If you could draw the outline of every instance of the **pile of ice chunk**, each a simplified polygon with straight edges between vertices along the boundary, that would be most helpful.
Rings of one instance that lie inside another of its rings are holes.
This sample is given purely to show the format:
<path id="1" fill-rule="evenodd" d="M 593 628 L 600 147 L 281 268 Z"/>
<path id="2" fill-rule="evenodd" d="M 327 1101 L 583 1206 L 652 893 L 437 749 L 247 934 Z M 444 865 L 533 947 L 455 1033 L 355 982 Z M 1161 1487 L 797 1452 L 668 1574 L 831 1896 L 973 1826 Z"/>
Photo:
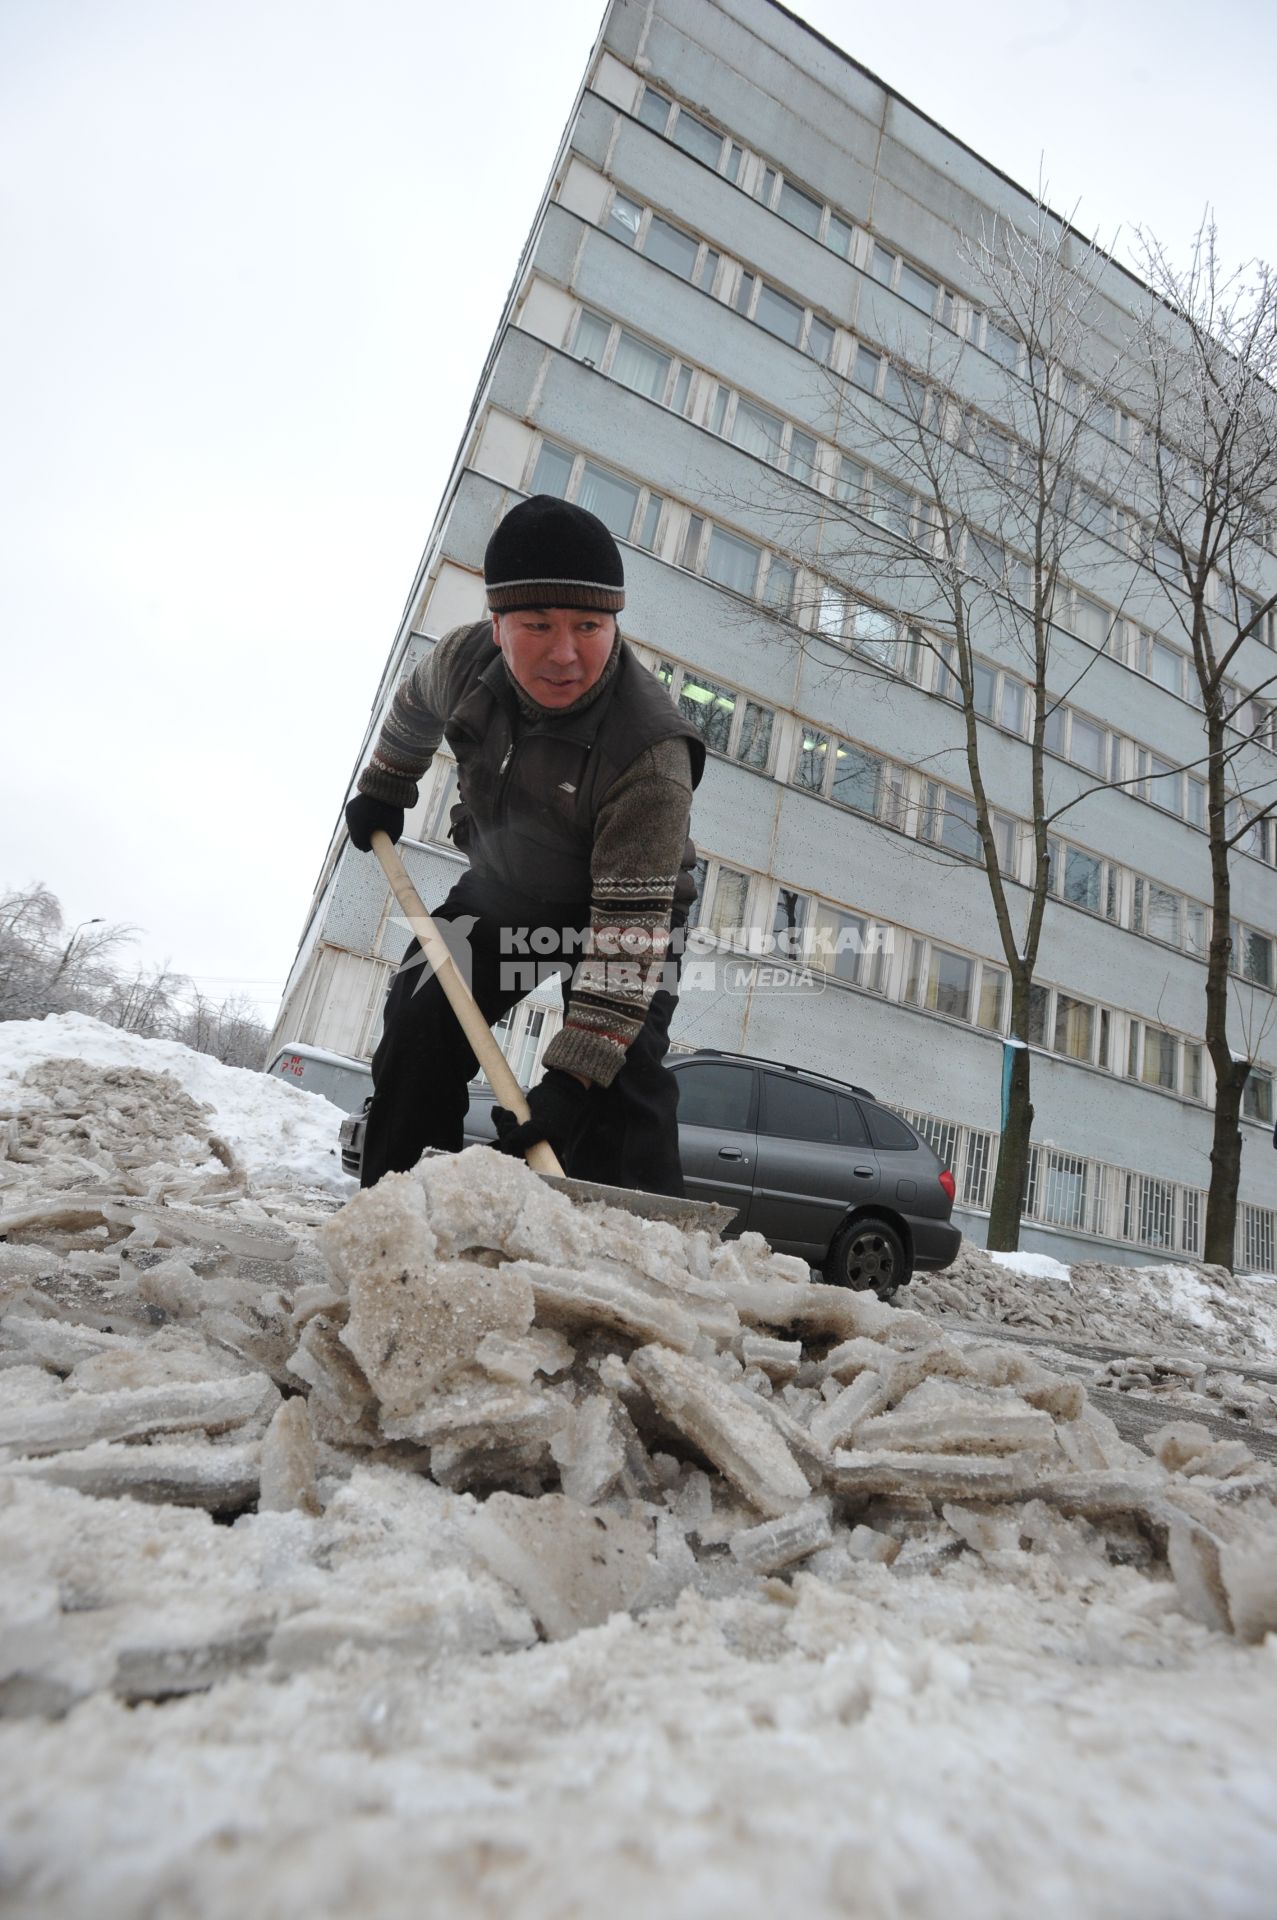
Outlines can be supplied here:
<path id="1" fill-rule="evenodd" d="M 709 1600 L 747 1596 L 802 1571 L 835 1583 L 939 1573 L 968 1555 L 1013 1580 L 1047 1556 L 1059 1570 L 1131 1568 L 1172 1588 L 1195 1619 L 1251 1639 L 1277 1623 L 1276 1470 L 1189 1422 L 1163 1430 L 1150 1453 L 1127 1444 L 1077 1380 L 1023 1351 L 813 1280 L 805 1263 L 773 1254 L 756 1234 L 731 1242 L 567 1197 L 488 1148 L 433 1158 L 336 1208 L 313 1192 L 267 1205 L 179 1084 L 135 1068 L 60 1060 L 30 1070 L 3 1134 L 5 1207 L 0 1223 L 0 1558 L 30 1563 L 21 1592 L 45 1595 L 0 1679 L 0 1707 L 65 1702 L 104 1682 L 129 1699 L 189 1689 L 245 1664 L 295 1668 L 354 1644 L 520 1646 L 671 1604 L 689 1588 Z M 148 1502 L 196 1530 L 214 1517 L 239 1524 L 189 1536 L 162 1633 L 148 1601 L 140 1626 L 130 1582 L 85 1621 L 66 1567 L 80 1564 L 78 1502 L 107 1512 Z"/>
<path id="2" fill-rule="evenodd" d="M 445 1488 L 482 1502 L 472 1541 L 485 1565 L 514 1589 L 549 1636 L 697 1585 L 710 1594 L 802 1565 L 835 1576 L 863 1558 L 916 1568 L 995 1538 L 1000 1552 L 1067 1537 L 1102 1558 L 1169 1567 L 1197 1616 L 1251 1635 L 1277 1622 L 1277 1476 L 1240 1446 L 1205 1437 L 1205 1445 L 1169 1444 L 1153 1457 L 1123 1441 L 1077 1380 L 1048 1370 L 1028 1353 L 947 1334 L 927 1317 L 813 1281 L 804 1263 L 771 1253 L 756 1234 L 728 1243 L 596 1204 L 574 1204 L 513 1161 L 479 1147 L 382 1180 L 320 1229 L 328 1277 L 293 1303 L 299 1344 L 289 1367 L 308 1386 L 311 1426 L 323 1447 L 401 1458 Z"/>

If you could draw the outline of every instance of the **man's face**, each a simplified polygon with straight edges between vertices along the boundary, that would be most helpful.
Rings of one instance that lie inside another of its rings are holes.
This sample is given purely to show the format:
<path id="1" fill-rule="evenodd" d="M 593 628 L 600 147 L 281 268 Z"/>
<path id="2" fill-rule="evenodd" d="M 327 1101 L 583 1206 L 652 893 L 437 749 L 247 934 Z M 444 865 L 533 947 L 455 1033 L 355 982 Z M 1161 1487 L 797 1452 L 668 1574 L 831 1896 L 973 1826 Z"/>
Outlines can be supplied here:
<path id="1" fill-rule="evenodd" d="M 551 709 L 568 707 L 597 683 L 610 655 L 616 631 L 615 615 L 576 609 L 536 608 L 493 616 L 493 635 L 517 684 L 538 704 Z"/>

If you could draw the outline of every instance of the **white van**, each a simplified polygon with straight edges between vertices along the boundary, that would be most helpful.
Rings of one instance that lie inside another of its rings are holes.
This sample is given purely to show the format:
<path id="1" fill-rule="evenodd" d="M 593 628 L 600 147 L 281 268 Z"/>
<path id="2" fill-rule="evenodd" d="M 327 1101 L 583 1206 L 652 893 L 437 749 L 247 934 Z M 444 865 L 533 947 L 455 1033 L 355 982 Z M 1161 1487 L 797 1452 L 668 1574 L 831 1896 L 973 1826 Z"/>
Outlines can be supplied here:
<path id="1" fill-rule="evenodd" d="M 347 1113 L 359 1113 L 372 1092 L 370 1063 L 304 1044 L 294 1044 L 279 1050 L 265 1071 L 269 1074 L 324 1097 Z"/>

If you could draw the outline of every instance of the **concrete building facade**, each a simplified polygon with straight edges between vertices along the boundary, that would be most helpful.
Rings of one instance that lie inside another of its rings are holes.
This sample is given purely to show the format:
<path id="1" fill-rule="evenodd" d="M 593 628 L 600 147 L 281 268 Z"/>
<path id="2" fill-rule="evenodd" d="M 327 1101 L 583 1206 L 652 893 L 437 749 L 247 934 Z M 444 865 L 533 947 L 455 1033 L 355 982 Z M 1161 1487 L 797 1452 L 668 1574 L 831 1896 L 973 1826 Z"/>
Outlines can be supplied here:
<path id="1" fill-rule="evenodd" d="M 693 816 L 703 885 L 675 1043 L 767 1055 L 861 1081 L 917 1121 L 955 1170 L 963 1228 L 980 1239 L 995 1164 L 1009 992 L 987 884 L 973 841 L 961 728 L 938 649 L 895 607 L 835 592 L 820 557 L 860 511 L 926 539 L 924 508 L 875 476 L 897 427 L 901 394 L 937 329 L 968 345 L 963 374 L 992 415 L 1016 351 L 976 297 L 964 239 L 994 217 L 1023 222 L 1030 197 L 772 0 L 612 0 L 490 350 L 457 457 L 375 696 L 351 785 L 402 675 L 446 630 L 483 614 L 481 555 L 500 516 L 529 492 L 555 492 L 600 513 L 623 546 L 627 581 L 626 635 L 705 733 L 711 756 Z M 1101 769 L 1129 783 L 1080 800 L 1058 835 L 1033 1019 L 1035 1132 L 1024 1243 L 1076 1259 L 1114 1245 L 1135 1260 L 1199 1253 L 1210 1140 L 1211 1070 L 1203 1039 L 1209 872 L 1191 665 L 1174 636 L 1130 615 L 1138 566 L 1121 501 L 1091 503 L 1109 522 L 1106 554 L 1061 595 L 1048 775 L 1054 803 L 1090 789 Z M 375 861 L 352 850 L 337 822 L 274 1035 L 365 1056 L 377 1042 L 383 994 L 408 938 Z M 1277 828 L 1262 820 L 1234 864 L 1238 1035 L 1265 1035 L 1245 1103 L 1239 1260 L 1270 1271 L 1276 1263 L 1273 1095 Z M 1028 725 L 1023 664 L 994 630 L 980 641 L 983 754 L 1007 875 L 1027 874 Z M 441 899 L 462 861 L 446 839 L 456 774 L 441 754 L 408 821 L 403 856 L 426 902 Z M 526 1079 L 559 1020 L 553 995 L 541 992 L 513 1015 L 504 1040 Z M 1102 289 L 1115 327 L 1137 307 L 1139 283 L 1111 264 Z M 1243 693 L 1273 673 L 1272 651 L 1248 639 L 1235 677 Z M 787 968 L 768 935 L 805 931 L 806 965 Z M 1277 560 L 1257 550 L 1255 592 L 1274 591 Z M 1250 750 L 1277 773 L 1277 721 Z M 1118 411 L 1104 431 L 1139 438 L 1140 422 Z"/>

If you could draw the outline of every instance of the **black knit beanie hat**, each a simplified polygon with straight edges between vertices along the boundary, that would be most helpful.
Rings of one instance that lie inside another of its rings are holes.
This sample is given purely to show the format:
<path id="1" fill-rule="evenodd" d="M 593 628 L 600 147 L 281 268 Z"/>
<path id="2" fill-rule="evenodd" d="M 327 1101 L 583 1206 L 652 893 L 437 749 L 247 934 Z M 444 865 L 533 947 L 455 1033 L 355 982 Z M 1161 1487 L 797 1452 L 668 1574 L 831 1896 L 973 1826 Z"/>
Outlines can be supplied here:
<path id="1" fill-rule="evenodd" d="M 490 539 L 485 552 L 484 575 L 489 607 L 496 614 L 535 607 L 557 607 L 617 612 L 624 606 L 624 575 L 620 551 L 608 528 L 592 513 L 543 493 L 523 501 L 505 516 Z"/>

